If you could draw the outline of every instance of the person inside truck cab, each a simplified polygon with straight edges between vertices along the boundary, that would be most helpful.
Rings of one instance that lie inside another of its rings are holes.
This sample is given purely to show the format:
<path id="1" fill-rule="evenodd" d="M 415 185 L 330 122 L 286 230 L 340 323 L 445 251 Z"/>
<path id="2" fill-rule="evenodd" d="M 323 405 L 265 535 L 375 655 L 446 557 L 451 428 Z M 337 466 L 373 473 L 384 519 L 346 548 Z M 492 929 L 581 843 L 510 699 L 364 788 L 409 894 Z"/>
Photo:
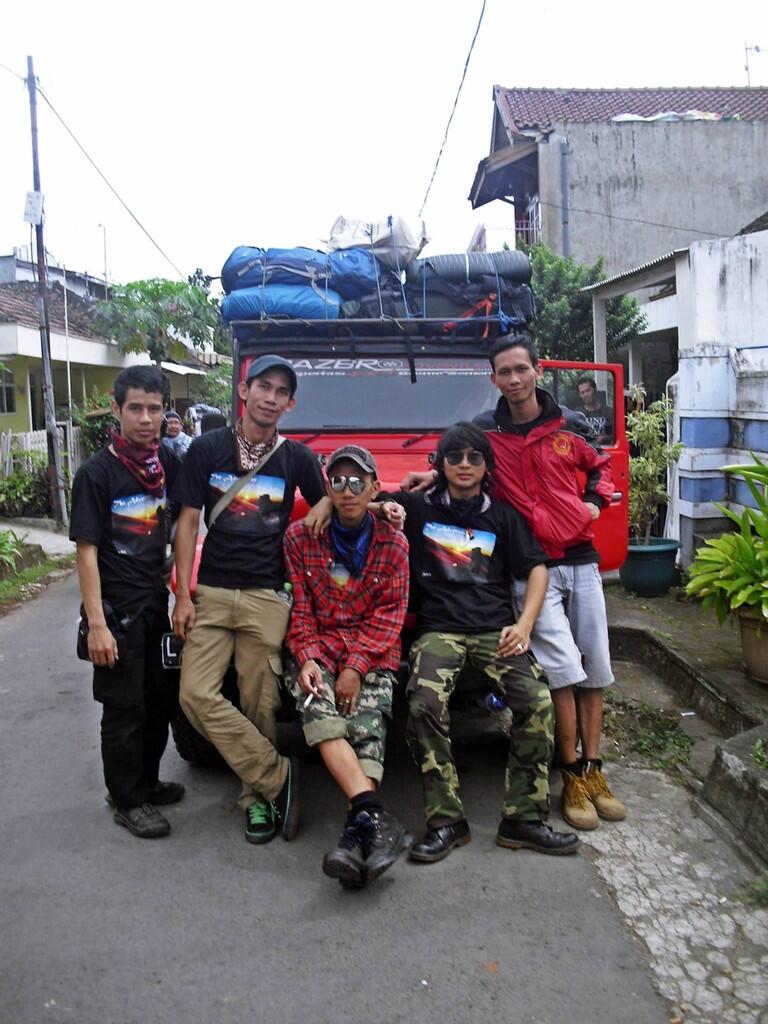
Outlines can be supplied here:
<path id="1" fill-rule="evenodd" d="M 377 788 L 383 777 L 387 717 L 391 717 L 394 676 L 400 660 L 400 635 L 407 607 L 409 587 L 408 544 L 402 533 L 375 518 L 367 509 L 379 490 L 375 460 L 367 449 L 347 444 L 332 453 L 327 462 L 327 494 L 333 508 L 328 530 L 315 538 L 303 521 L 293 523 L 286 532 L 284 547 L 287 572 L 293 588 L 294 602 L 286 643 L 292 657 L 292 691 L 302 718 L 306 743 L 317 748 L 328 770 L 348 800 L 346 821 L 337 847 L 324 857 L 323 873 L 355 889 L 384 873 L 410 845 L 412 839 L 392 813 L 384 809 Z"/>
<path id="2" fill-rule="evenodd" d="M 582 412 L 587 420 L 591 431 L 599 444 L 608 443 L 613 439 L 613 411 L 600 397 L 595 380 L 591 377 L 581 377 L 577 383 L 578 394 Z"/>
<path id="3" fill-rule="evenodd" d="M 276 749 L 275 710 L 279 704 L 278 681 L 282 671 L 281 652 L 292 600 L 285 584 L 282 538 L 290 519 L 297 487 L 311 507 L 324 495 L 324 481 L 317 458 L 304 444 L 279 436 L 278 423 L 283 414 L 295 406 L 297 379 L 292 364 L 276 355 L 263 355 L 253 361 L 237 389 L 245 411 L 234 427 L 217 428 L 197 438 L 189 449 L 174 495 L 182 506 L 176 538 L 177 587 L 173 623 L 175 634 L 186 639 L 182 661 L 180 703 L 191 723 L 214 745 L 243 783 L 239 803 L 245 815 L 245 838 L 256 845 L 272 840 L 279 826 L 285 840 L 293 839 L 298 827 L 298 761 L 281 756 Z M 222 679 L 234 655 L 241 711 L 221 694 Z M 191 580 L 201 508 L 208 528 L 202 551 L 197 589 L 191 593 Z"/>
<path id="4" fill-rule="evenodd" d="M 529 651 L 531 631 L 548 586 L 544 555 L 522 516 L 507 504 L 492 500 L 488 484 L 496 462 L 486 434 L 472 423 L 460 423 L 444 431 L 437 449 L 435 482 L 426 492 L 386 494 L 380 510 L 388 518 L 391 500 L 403 505 L 417 611 L 416 638 L 410 649 L 410 676 L 407 688 L 409 711 L 407 734 L 409 749 L 422 775 L 427 833 L 410 850 L 411 861 L 435 863 L 471 839 L 451 748 L 449 701 L 459 675 L 467 663 L 481 673 L 487 684 L 513 713 L 502 813 L 495 841 L 504 848 L 527 848 L 546 854 L 573 854 L 581 844 L 575 834 L 554 832 L 547 824 L 549 809 L 549 766 L 553 749 L 553 708 L 545 676 Z M 519 580 L 524 597 L 517 615 L 512 608 L 512 580 Z"/>
<path id="5" fill-rule="evenodd" d="M 531 646 L 548 679 L 555 710 L 555 743 L 563 778 L 562 812 L 567 822 L 577 829 L 590 830 L 598 826 L 600 818 L 614 822 L 626 817 L 626 807 L 608 788 L 599 754 L 604 689 L 613 682 L 604 596 L 591 525 L 611 499 L 613 491 L 609 459 L 591 434 L 582 414 L 562 408 L 537 384 L 543 374 L 534 342 L 526 331 L 501 336 L 490 349 L 491 381 L 502 392 L 495 409 L 481 414 L 473 421 L 486 433 L 495 458 L 491 495 L 521 512 L 546 555 L 549 579 L 546 597 L 531 634 Z M 404 489 L 423 488 L 434 482 L 435 472 L 407 474 L 402 483 Z M 525 590 L 520 580 L 513 587 L 518 609 Z M 586 475 L 586 487 L 579 479 Z"/>

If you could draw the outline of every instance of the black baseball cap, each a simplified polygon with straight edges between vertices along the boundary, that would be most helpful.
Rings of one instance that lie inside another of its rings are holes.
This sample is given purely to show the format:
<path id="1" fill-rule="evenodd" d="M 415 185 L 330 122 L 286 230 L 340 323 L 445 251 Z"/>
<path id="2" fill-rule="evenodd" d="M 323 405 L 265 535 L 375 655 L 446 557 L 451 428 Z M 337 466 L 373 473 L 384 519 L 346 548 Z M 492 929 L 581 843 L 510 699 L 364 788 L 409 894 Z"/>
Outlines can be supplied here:
<path id="1" fill-rule="evenodd" d="M 253 360 L 248 369 L 245 380 L 248 385 L 253 379 L 262 375 L 272 368 L 279 368 L 285 371 L 291 383 L 292 395 L 297 391 L 297 377 L 294 369 L 291 363 L 287 360 L 275 354 L 265 354 Z"/>
<path id="2" fill-rule="evenodd" d="M 377 479 L 377 470 L 374 458 L 370 452 L 365 448 L 355 445 L 345 445 L 335 450 L 328 458 L 326 464 L 326 472 L 329 476 L 331 469 L 334 464 L 343 460 L 348 460 L 353 462 L 360 467 L 363 471 L 372 475 L 374 479 Z"/>

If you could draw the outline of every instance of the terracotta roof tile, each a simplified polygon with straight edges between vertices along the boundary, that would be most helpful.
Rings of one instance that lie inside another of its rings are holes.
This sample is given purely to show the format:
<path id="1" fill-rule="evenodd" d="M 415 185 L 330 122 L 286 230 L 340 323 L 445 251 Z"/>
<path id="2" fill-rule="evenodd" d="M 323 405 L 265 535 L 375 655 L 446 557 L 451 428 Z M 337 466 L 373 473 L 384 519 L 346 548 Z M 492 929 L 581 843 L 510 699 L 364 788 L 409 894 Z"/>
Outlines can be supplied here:
<path id="1" fill-rule="evenodd" d="M 38 327 L 37 286 L 34 282 L 18 282 L 16 283 L 0 284 L 0 322 L 8 322 L 34 327 Z M 91 319 L 91 304 L 69 290 L 67 297 L 67 310 L 70 334 L 85 339 L 103 340 L 93 329 Z M 51 330 L 64 335 L 65 328 L 64 317 L 64 290 L 61 284 L 54 283 L 49 286 L 49 313 Z"/>
<path id="2" fill-rule="evenodd" d="M 630 113 L 647 117 L 667 111 L 682 113 L 693 110 L 739 117 L 744 120 L 768 120 L 768 87 L 637 88 L 631 89 L 505 88 L 497 86 L 495 90 L 502 115 L 510 128 L 546 127 L 556 122 L 596 122 L 607 121 L 618 115 Z"/>

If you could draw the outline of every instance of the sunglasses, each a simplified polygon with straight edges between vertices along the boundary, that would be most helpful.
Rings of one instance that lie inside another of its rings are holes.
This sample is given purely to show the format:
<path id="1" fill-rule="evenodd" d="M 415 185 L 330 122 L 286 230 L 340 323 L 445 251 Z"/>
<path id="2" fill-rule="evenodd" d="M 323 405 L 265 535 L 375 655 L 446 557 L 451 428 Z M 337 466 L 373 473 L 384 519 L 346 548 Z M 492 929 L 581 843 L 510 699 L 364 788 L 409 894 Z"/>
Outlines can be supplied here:
<path id="1" fill-rule="evenodd" d="M 329 481 L 332 492 L 341 493 L 348 485 L 350 492 L 354 495 L 360 495 L 364 490 L 368 481 L 358 476 L 335 475 L 330 477 Z"/>
<path id="2" fill-rule="evenodd" d="M 470 465 L 477 467 L 481 465 L 485 462 L 485 456 L 479 450 L 471 449 L 471 450 L 447 452 L 444 457 L 446 463 L 452 466 L 458 466 L 466 457 Z"/>

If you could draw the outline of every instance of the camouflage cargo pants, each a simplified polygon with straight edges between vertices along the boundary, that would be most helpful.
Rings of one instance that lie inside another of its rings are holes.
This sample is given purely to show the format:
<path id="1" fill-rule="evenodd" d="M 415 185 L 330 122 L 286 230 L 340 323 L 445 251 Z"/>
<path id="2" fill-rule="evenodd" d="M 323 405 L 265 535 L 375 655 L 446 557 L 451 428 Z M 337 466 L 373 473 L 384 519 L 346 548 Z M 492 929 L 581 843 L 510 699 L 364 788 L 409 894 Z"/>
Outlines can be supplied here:
<path id="1" fill-rule="evenodd" d="M 379 783 L 383 777 L 387 719 L 391 717 L 394 675 L 387 671 L 369 672 L 363 679 L 354 714 L 342 715 L 336 708 L 334 684 L 335 678 L 322 666 L 322 697 L 313 699 L 305 710 L 304 705 L 307 695 L 298 685 L 298 668 L 292 660 L 289 669 L 287 682 L 300 714 L 307 745 L 314 746 L 328 740 L 342 738 L 347 740 L 352 747 L 366 776 Z"/>
<path id="2" fill-rule="evenodd" d="M 424 634 L 413 644 L 410 654 L 411 673 L 407 688 L 409 711 L 407 734 L 409 749 L 422 774 L 427 825 L 435 828 L 466 817 L 459 793 L 459 782 L 451 750 L 449 702 L 459 672 L 467 662 L 484 673 L 490 685 L 514 714 L 510 732 L 510 750 L 506 769 L 503 816 L 527 820 L 545 820 L 549 812 L 549 765 L 553 752 L 553 708 L 546 680 L 542 670 L 530 655 L 501 658 L 497 652 L 499 631 L 473 635 L 431 632 Z"/>

